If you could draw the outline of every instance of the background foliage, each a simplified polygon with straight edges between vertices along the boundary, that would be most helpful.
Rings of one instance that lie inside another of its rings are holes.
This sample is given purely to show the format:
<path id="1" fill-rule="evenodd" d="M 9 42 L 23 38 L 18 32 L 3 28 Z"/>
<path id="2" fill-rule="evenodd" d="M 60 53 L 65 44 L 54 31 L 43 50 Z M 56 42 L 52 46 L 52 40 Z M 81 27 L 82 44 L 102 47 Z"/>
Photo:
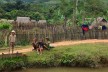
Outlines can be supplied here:
<path id="1" fill-rule="evenodd" d="M 107 6 L 108 2 L 107 0 L 78 0 L 78 6 L 76 6 L 76 0 L 0 0 L 0 18 L 12 19 L 16 19 L 17 16 L 27 16 L 31 17 L 31 18 L 36 20 L 45 19 L 47 20 L 49 24 L 72 24 L 73 19 L 76 14 L 76 19 L 78 20 L 77 24 L 79 24 L 83 23 L 83 18 L 95 18 L 101 16 L 107 18 L 108 14 L 108 10 Z M 76 11 L 76 7 L 77 9 L 77 13 L 75 13 Z"/>

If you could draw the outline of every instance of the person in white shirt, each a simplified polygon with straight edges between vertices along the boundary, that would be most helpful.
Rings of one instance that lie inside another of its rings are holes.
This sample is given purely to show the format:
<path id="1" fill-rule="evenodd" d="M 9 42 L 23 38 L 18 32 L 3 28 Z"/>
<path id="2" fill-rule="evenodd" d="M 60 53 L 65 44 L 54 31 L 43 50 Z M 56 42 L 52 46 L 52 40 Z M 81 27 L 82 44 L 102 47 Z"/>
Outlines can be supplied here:
<path id="1" fill-rule="evenodd" d="M 16 34 L 14 30 L 12 30 L 10 35 L 9 38 L 9 42 L 10 46 L 12 49 L 12 55 L 14 51 L 14 48 L 16 40 Z M 10 47 L 9 49 L 9 54 L 10 52 Z"/>

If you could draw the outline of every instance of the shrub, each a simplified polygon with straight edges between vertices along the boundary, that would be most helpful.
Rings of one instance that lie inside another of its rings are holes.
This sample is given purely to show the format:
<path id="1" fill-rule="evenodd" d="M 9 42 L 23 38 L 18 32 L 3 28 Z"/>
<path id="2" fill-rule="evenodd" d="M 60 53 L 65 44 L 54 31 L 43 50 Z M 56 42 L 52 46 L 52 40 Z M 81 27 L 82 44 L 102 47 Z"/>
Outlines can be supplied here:
<path id="1" fill-rule="evenodd" d="M 12 29 L 12 25 L 8 22 L 0 22 L 0 30 L 6 29 L 11 30 Z"/>
<path id="2" fill-rule="evenodd" d="M 3 71 L 8 70 L 9 71 L 17 69 L 21 69 L 21 68 L 25 67 L 27 60 L 25 57 L 17 57 L 13 58 L 10 58 L 0 59 L 0 70 L 5 70 Z"/>

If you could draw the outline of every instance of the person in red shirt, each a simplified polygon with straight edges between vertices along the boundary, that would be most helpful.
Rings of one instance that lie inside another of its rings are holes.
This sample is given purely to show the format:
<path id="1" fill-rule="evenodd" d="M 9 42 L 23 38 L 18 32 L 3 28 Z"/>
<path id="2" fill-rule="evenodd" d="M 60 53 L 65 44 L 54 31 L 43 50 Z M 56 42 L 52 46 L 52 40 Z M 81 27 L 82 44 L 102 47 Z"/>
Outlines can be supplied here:
<path id="1" fill-rule="evenodd" d="M 85 31 L 86 33 L 89 29 L 88 25 L 83 24 L 82 27 L 83 35 L 85 35 Z"/>

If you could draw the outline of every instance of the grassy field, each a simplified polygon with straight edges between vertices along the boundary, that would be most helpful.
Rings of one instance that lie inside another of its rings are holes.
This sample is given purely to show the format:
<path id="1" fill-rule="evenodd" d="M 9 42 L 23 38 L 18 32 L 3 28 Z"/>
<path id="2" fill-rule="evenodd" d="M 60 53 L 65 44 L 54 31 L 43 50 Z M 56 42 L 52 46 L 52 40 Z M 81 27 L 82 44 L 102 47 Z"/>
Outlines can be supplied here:
<path id="1" fill-rule="evenodd" d="M 48 66 L 58 66 L 62 64 L 68 66 L 80 66 L 91 67 L 95 67 L 105 64 L 107 64 L 108 58 L 108 44 L 106 43 L 98 43 L 94 44 L 83 44 L 68 46 L 57 47 L 53 49 L 50 51 L 44 51 L 42 55 L 39 55 L 35 52 L 37 51 L 27 53 L 28 57 L 28 59 L 29 61 L 34 63 L 35 62 L 38 66 L 38 62 L 40 62 L 40 64 L 44 64 L 45 65 L 49 64 Z M 53 65 L 51 65 L 52 62 Z"/>
<path id="2" fill-rule="evenodd" d="M 9 70 L 11 66 L 11 69 L 17 68 L 17 67 L 21 68 L 26 67 L 53 67 L 62 66 L 77 67 L 93 67 L 93 68 L 97 67 L 108 66 L 108 44 L 106 43 L 96 43 L 94 44 L 83 44 L 66 46 L 62 46 L 51 49 L 53 50 L 48 51 L 44 51 L 42 55 L 38 55 L 36 51 L 34 51 L 26 53 L 27 57 L 28 58 L 16 58 L 4 59 L 0 59 L 0 68 L 4 69 L 8 68 Z"/>

